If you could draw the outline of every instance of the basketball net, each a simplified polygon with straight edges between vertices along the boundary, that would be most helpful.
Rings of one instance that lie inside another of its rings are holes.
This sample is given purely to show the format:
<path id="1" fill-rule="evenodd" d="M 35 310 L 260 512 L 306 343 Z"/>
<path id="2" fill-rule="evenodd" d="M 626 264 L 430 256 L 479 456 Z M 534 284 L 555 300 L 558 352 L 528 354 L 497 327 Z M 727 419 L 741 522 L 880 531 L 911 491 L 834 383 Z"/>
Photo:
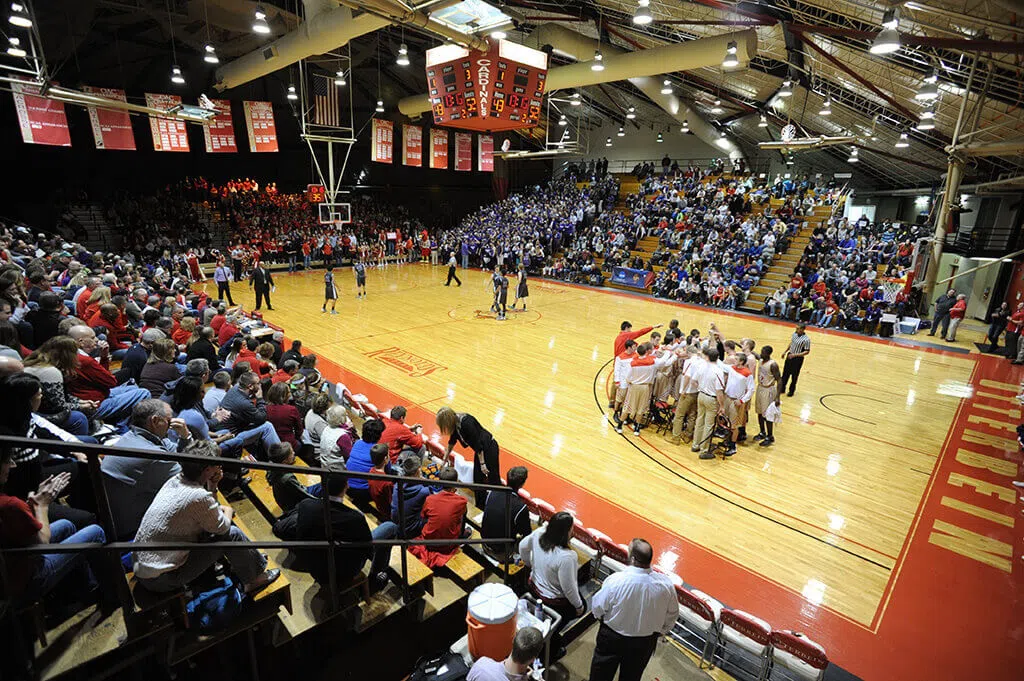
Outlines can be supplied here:
<path id="1" fill-rule="evenodd" d="M 899 293 L 905 290 L 907 283 L 906 277 L 897 279 L 895 278 L 882 278 L 880 282 L 883 293 L 883 299 L 889 304 L 894 304 Z"/>

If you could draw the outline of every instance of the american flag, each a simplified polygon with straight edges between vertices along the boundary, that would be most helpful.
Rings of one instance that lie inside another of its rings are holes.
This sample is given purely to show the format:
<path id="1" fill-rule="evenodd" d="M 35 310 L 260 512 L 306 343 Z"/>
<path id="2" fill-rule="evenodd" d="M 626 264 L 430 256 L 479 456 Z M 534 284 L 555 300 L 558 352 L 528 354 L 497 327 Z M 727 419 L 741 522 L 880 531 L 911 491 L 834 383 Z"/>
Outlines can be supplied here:
<path id="1" fill-rule="evenodd" d="M 318 75 L 312 76 L 313 84 L 313 125 L 340 127 L 338 88 L 334 83 L 332 77 L 325 77 Z"/>

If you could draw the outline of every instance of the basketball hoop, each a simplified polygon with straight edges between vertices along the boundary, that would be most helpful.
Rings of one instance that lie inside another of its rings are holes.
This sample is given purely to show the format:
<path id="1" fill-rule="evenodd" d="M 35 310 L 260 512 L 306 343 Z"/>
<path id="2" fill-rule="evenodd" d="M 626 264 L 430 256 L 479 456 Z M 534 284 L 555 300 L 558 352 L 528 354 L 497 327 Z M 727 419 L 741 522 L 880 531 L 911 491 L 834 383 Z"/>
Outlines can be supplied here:
<path id="1" fill-rule="evenodd" d="M 891 305 L 895 303 L 900 292 L 905 290 L 907 283 L 906 277 L 897 279 L 895 278 L 881 278 L 880 283 L 883 293 L 883 298 L 885 302 Z"/>

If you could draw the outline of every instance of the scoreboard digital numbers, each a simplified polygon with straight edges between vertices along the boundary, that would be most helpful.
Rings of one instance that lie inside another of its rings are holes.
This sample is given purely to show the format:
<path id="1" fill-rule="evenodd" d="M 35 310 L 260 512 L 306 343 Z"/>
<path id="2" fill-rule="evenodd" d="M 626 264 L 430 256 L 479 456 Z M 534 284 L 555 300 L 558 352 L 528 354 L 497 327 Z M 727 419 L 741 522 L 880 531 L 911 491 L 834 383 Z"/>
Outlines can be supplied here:
<path id="1" fill-rule="evenodd" d="M 548 59 L 545 53 L 504 40 L 491 41 L 488 52 L 477 52 L 455 45 L 446 45 L 426 51 L 426 70 L 429 94 L 435 124 L 484 131 L 499 131 L 536 126 L 540 118 L 547 73 Z"/>

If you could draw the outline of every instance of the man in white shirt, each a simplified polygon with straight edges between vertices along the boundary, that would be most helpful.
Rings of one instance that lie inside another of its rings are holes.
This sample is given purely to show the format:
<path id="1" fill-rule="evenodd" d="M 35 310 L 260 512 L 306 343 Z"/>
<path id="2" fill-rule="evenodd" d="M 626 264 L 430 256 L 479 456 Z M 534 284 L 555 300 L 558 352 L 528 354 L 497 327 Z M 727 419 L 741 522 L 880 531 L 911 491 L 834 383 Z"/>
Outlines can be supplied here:
<path id="1" fill-rule="evenodd" d="M 703 360 L 696 346 L 686 346 L 677 389 L 679 396 L 676 403 L 671 435 L 666 438 L 671 444 L 679 444 L 684 441 L 692 442 L 696 420 L 698 387 L 696 377 L 702 368 Z"/>
<path id="2" fill-rule="evenodd" d="M 740 441 L 740 429 L 745 428 L 746 422 L 747 407 L 752 397 L 756 386 L 754 375 L 747 365 L 747 355 L 743 352 L 737 352 L 734 358 L 734 364 L 727 366 L 726 373 L 727 378 L 725 388 L 725 413 L 731 424 L 731 436 L 725 456 L 733 456 L 736 452 L 736 443 Z"/>
<path id="3" fill-rule="evenodd" d="M 717 348 L 712 345 L 702 350 L 707 362 L 697 378 L 698 389 L 696 426 L 691 451 L 700 453 L 700 459 L 713 459 L 714 455 L 711 451 L 711 441 L 716 425 L 718 413 L 724 412 L 726 378 L 723 367 L 719 366 L 719 354 Z"/>
<path id="4" fill-rule="evenodd" d="M 635 351 L 637 344 L 635 340 L 630 339 L 626 341 L 624 352 L 617 356 L 614 361 L 613 370 L 614 390 L 613 397 L 608 406 L 613 408 L 614 414 L 618 414 L 625 399 L 627 389 L 631 363 L 636 353 Z"/>
<path id="5" fill-rule="evenodd" d="M 678 616 L 678 605 L 674 587 L 668 575 L 652 571 L 653 548 L 644 539 L 633 539 L 629 548 L 629 566 L 607 578 L 592 600 L 592 613 L 601 622 L 589 677 L 590 681 L 613 681 L 617 670 L 619 681 L 639 681 L 654 651 L 659 636 L 671 631 Z"/>
<path id="6" fill-rule="evenodd" d="M 468 674 L 465 681 L 526 681 L 529 677 L 534 660 L 541 654 L 544 648 L 544 638 L 542 633 L 534 627 L 524 627 L 516 632 L 513 642 L 512 653 L 503 661 L 497 661 L 491 658 L 484 656 L 475 661 Z"/>

